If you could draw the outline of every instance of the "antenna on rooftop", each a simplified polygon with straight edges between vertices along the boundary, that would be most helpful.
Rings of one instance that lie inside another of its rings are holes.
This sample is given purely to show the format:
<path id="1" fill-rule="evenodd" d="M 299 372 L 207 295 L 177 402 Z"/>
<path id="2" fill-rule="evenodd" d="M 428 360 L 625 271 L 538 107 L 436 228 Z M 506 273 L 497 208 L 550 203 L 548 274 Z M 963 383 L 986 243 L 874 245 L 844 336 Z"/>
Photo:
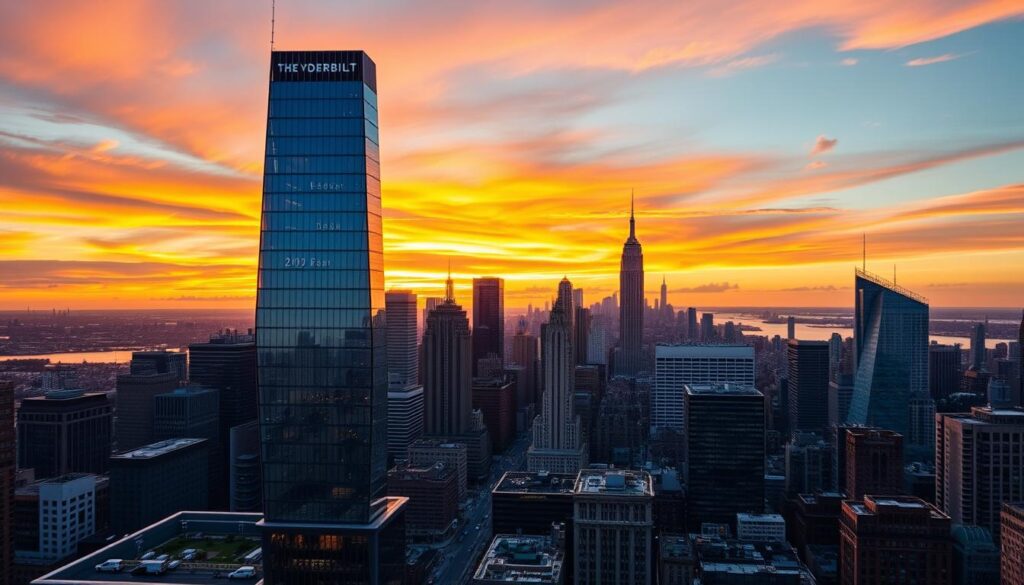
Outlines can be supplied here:
<path id="1" fill-rule="evenodd" d="M 276 0 L 272 0 L 272 10 L 271 33 L 271 39 L 270 44 L 271 52 L 273 52 L 274 48 L 275 25 L 276 7 Z"/>
<path id="2" fill-rule="evenodd" d="M 866 272 L 866 233 L 863 233 L 862 256 L 862 271 Z"/>

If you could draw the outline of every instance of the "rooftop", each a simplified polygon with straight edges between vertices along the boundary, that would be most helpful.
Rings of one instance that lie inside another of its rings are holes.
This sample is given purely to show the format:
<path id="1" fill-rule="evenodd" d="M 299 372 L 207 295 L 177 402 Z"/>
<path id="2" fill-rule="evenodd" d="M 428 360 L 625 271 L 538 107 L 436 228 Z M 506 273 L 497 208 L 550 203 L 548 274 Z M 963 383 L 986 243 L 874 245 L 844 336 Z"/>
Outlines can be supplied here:
<path id="1" fill-rule="evenodd" d="M 687 394 L 692 395 L 724 395 L 747 396 L 763 396 L 760 391 L 756 390 L 753 386 L 737 384 L 723 383 L 725 384 L 685 384 L 684 388 Z"/>
<path id="2" fill-rule="evenodd" d="M 740 344 L 660 344 L 656 345 L 656 359 L 713 357 L 754 358 L 754 348 L 748 345 Z"/>
<path id="3" fill-rule="evenodd" d="M 551 538 L 547 536 L 517 535 L 500 534 L 495 536 L 489 548 L 480 563 L 474 575 L 474 580 L 478 582 L 498 582 L 521 583 L 525 582 L 542 584 L 547 583 L 556 584 L 562 582 L 561 575 L 563 560 L 563 552 L 552 544 Z"/>
<path id="4" fill-rule="evenodd" d="M 260 532 L 256 526 L 261 514 L 218 512 L 180 512 L 142 529 L 33 581 L 33 585 L 99 585 L 108 583 L 144 581 L 153 584 L 167 585 L 224 584 L 224 575 L 245 564 L 261 569 L 261 561 L 244 558 L 260 546 Z M 179 559 L 184 549 L 198 549 L 199 557 L 191 561 L 182 560 L 181 566 L 160 575 L 132 576 L 131 569 L 138 565 L 138 558 L 149 551 Z M 109 559 L 124 559 L 126 569 L 119 573 L 100 573 L 95 570 L 95 566 Z M 260 583 L 259 573 L 257 579 L 246 582 L 255 585 Z"/>
<path id="5" fill-rule="evenodd" d="M 682 560 L 692 558 L 693 552 L 689 538 L 683 534 L 673 534 L 663 533 L 660 538 L 661 559 Z"/>
<path id="6" fill-rule="evenodd" d="M 898 286 L 895 282 L 878 275 L 856 267 L 855 272 L 855 276 L 873 283 L 889 290 L 894 293 L 899 294 L 919 303 L 927 305 L 928 303 L 927 298 L 904 287 Z"/>
<path id="7" fill-rule="evenodd" d="M 157 442 L 126 452 L 113 455 L 111 459 L 150 459 L 206 441 L 206 439 L 198 438 L 177 438 Z"/>
<path id="8" fill-rule="evenodd" d="M 579 494 L 592 494 L 641 497 L 646 496 L 653 496 L 653 489 L 650 475 L 645 471 L 632 471 L 612 469 L 585 469 L 580 472 L 575 484 L 574 493 Z"/>
<path id="9" fill-rule="evenodd" d="M 762 513 L 737 513 L 737 520 L 741 522 L 767 522 L 784 524 L 786 522 L 780 514 Z"/>
<path id="10" fill-rule="evenodd" d="M 492 492 L 515 493 L 560 494 L 573 494 L 576 474 L 561 474 L 544 471 L 536 472 L 525 472 L 509 471 L 504 474 Z"/>

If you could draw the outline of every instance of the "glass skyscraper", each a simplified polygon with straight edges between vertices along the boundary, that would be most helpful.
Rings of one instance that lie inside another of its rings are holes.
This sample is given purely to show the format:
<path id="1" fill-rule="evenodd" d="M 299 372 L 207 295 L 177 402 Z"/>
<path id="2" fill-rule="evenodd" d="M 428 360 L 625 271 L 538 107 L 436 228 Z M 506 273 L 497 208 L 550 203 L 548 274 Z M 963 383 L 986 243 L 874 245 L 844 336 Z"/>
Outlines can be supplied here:
<path id="1" fill-rule="evenodd" d="M 385 499 L 387 422 L 387 369 L 385 337 L 381 213 L 375 63 L 361 51 L 272 52 L 256 319 L 256 336 L 264 510 L 265 580 L 267 584 L 388 583 L 398 580 L 404 547 L 403 499 Z"/>
<path id="2" fill-rule="evenodd" d="M 928 400 L 928 345 L 929 307 L 924 298 L 883 278 L 858 269 L 855 276 L 856 291 L 854 332 L 856 363 L 854 387 L 847 422 L 854 424 L 871 425 L 898 432 L 903 435 L 905 449 L 915 444 L 923 444 L 930 429 L 914 429 L 911 424 L 911 401 Z"/>

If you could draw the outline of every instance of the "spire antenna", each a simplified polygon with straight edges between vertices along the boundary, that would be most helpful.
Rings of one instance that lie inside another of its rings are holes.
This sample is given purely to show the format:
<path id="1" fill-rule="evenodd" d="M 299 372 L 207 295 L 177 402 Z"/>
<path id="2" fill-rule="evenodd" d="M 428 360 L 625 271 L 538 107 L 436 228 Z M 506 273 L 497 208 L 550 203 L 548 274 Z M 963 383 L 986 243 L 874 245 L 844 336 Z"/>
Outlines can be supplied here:
<path id="1" fill-rule="evenodd" d="M 275 26 L 276 14 L 276 0 L 272 0 L 272 13 L 271 30 L 271 34 L 270 47 L 272 53 L 274 49 Z"/>
<path id="2" fill-rule="evenodd" d="M 454 286 L 453 281 L 451 277 L 451 260 L 449 256 L 448 263 L 448 275 L 446 280 L 445 293 L 445 300 L 450 302 L 454 302 Z"/>
<path id="3" fill-rule="evenodd" d="M 866 273 L 867 269 L 867 234 L 863 233 L 864 241 L 861 251 L 860 269 Z"/>
<path id="4" fill-rule="evenodd" d="M 631 196 L 630 219 L 630 232 L 629 236 L 630 240 L 635 239 L 635 225 L 634 202 L 634 191 L 631 187 Z"/>

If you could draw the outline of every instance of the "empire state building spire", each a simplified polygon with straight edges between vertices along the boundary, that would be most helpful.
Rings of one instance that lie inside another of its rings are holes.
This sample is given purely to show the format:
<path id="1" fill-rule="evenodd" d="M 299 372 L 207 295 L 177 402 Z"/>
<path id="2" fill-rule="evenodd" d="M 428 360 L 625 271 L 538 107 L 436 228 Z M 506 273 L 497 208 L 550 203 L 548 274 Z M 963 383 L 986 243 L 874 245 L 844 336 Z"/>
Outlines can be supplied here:
<path id="1" fill-rule="evenodd" d="M 634 196 L 631 191 L 631 202 L 629 226 L 629 236 L 623 247 L 620 266 L 620 314 L 618 352 L 615 359 L 614 368 L 616 375 L 634 376 L 640 372 L 643 367 L 642 340 L 644 312 L 644 279 L 642 246 L 636 237 Z"/>

